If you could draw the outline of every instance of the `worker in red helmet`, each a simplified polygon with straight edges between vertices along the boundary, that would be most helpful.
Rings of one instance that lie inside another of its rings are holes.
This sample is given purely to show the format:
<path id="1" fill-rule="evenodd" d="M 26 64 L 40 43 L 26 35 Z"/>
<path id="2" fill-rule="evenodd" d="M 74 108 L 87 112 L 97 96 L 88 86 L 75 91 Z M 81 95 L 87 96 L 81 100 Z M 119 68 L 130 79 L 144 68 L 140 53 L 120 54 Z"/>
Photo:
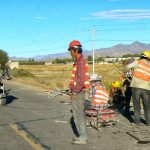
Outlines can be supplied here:
<path id="1" fill-rule="evenodd" d="M 73 138 L 73 140 L 72 144 L 86 144 L 87 142 L 87 131 L 85 113 L 84 107 L 85 93 L 85 88 L 89 88 L 89 78 L 88 67 L 85 59 L 82 54 L 82 46 L 80 42 L 76 40 L 74 40 L 69 44 L 69 48 L 68 49 L 70 52 L 72 57 L 75 58 L 75 61 L 73 65 L 73 68 L 70 81 L 71 99 L 72 106 L 72 110 L 74 122 L 78 133 L 77 137 Z"/>
<path id="2" fill-rule="evenodd" d="M 69 45 L 69 49 L 67 50 L 70 50 L 70 48 L 75 47 L 82 47 L 81 43 L 79 41 L 75 40 L 73 40 Z"/>
<path id="3" fill-rule="evenodd" d="M 75 49 L 73 50 L 78 49 L 81 54 L 82 52 L 82 46 L 80 42 L 76 40 L 75 40 L 73 41 L 69 44 L 68 52 L 69 50 L 70 52 L 72 57 L 75 58 L 75 56 L 73 56 L 73 54 L 71 50 Z"/>

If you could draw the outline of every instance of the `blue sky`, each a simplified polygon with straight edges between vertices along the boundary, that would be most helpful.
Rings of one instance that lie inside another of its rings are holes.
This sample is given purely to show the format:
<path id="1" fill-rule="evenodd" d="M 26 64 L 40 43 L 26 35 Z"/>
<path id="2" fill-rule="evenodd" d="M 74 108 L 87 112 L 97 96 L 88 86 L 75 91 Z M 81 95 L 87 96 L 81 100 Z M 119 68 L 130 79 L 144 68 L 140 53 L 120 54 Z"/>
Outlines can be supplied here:
<path id="1" fill-rule="evenodd" d="M 65 52 L 67 51 L 68 45 L 71 41 L 75 39 L 80 40 L 85 50 L 92 50 L 92 30 L 95 29 L 95 36 L 94 49 L 101 48 L 110 47 L 117 44 L 129 44 L 135 41 L 139 41 L 145 43 L 150 44 L 150 0 L 0 0 L 0 45 L 0 49 L 6 50 L 9 56 L 23 57 L 27 57 L 39 55 L 44 55 Z"/>

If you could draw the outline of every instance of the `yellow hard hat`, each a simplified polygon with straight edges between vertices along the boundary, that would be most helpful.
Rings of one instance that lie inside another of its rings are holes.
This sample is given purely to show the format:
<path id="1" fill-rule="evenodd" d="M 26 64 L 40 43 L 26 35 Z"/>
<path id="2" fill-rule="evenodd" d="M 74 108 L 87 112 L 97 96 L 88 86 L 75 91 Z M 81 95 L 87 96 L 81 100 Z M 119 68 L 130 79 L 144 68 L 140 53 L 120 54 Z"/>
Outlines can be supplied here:
<path id="1" fill-rule="evenodd" d="M 119 81 L 116 81 L 112 83 L 112 86 L 119 88 L 121 85 Z"/>
<path id="2" fill-rule="evenodd" d="M 142 52 L 142 56 L 143 55 L 147 57 L 150 58 L 150 51 L 146 50 Z"/>

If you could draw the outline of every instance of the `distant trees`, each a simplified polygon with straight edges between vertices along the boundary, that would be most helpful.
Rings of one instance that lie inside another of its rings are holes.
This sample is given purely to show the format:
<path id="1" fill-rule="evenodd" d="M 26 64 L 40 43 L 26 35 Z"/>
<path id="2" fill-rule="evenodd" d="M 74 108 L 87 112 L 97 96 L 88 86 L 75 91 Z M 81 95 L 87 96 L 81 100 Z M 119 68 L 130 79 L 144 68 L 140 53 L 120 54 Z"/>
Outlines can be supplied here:
<path id="1" fill-rule="evenodd" d="M 53 63 L 51 64 L 66 64 L 68 62 L 73 62 L 73 58 L 69 59 L 70 58 L 59 59 L 61 58 L 57 58 L 51 62 Z"/>
<path id="2" fill-rule="evenodd" d="M 106 60 L 106 59 L 113 58 L 116 60 L 108 60 L 107 59 L 108 63 L 119 63 L 121 60 L 118 58 L 115 59 L 115 57 L 113 57 L 106 55 L 108 56 L 99 57 L 95 57 L 95 62 L 105 62 Z M 44 65 L 45 63 L 45 61 L 36 61 L 33 59 L 28 59 L 30 60 L 25 60 L 19 61 L 20 65 Z M 70 62 L 74 62 L 73 58 L 57 58 L 52 60 L 51 59 L 52 64 L 66 64 Z M 123 57 L 122 58 L 134 57 L 138 57 L 141 55 L 139 54 L 126 54 L 121 56 Z M 89 55 L 90 56 L 87 56 L 88 63 L 91 64 L 93 60 L 93 57 Z"/>
<path id="3" fill-rule="evenodd" d="M 106 55 L 106 58 L 112 58 L 112 56 L 110 56 Z"/>
<path id="4" fill-rule="evenodd" d="M 128 54 L 122 55 L 122 58 L 135 57 L 140 57 L 140 54 L 136 53 L 137 54 Z"/>
<path id="5" fill-rule="evenodd" d="M 105 60 L 105 58 L 103 57 L 98 57 L 96 60 L 101 62 Z"/>
<path id="6" fill-rule="evenodd" d="M 92 61 L 93 59 L 93 57 L 92 56 L 88 56 L 87 59 L 88 61 Z"/>
<path id="7" fill-rule="evenodd" d="M 33 59 L 29 59 L 27 60 L 20 60 L 19 63 L 21 65 L 44 65 L 45 63 L 45 61 L 37 61 Z M 53 60 L 52 59 L 52 64 L 66 64 L 68 62 L 73 62 L 73 59 L 65 58 L 63 59 L 57 58 Z"/>
<path id="8" fill-rule="evenodd" d="M 3 66 L 8 62 L 9 58 L 7 52 L 5 52 L 5 51 L 0 49 L 0 64 Z"/>
<path id="9" fill-rule="evenodd" d="M 60 59 L 56 58 L 55 61 L 54 59 L 52 63 L 55 64 L 63 64 L 61 63 L 65 64 L 66 64 L 66 63 L 65 59 Z"/>
<path id="10" fill-rule="evenodd" d="M 43 61 L 35 61 L 34 59 L 31 59 L 27 60 L 23 60 L 19 61 L 19 64 L 22 65 L 44 65 L 46 63 Z"/>

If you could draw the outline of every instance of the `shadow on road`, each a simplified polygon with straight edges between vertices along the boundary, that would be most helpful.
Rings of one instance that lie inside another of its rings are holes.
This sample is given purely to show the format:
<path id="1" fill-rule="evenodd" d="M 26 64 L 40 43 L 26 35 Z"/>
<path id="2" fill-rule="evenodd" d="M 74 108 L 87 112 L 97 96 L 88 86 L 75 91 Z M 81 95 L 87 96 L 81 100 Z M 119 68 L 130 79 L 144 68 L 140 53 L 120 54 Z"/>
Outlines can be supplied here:
<path id="1" fill-rule="evenodd" d="M 70 118 L 70 121 L 71 127 L 75 135 L 78 137 L 79 135 L 75 124 L 73 116 Z"/>
<path id="2" fill-rule="evenodd" d="M 123 116 L 131 123 L 135 122 L 134 121 L 134 111 L 130 111 L 126 112 L 124 110 L 120 109 L 119 111 L 122 115 Z M 146 124 L 146 122 L 141 116 L 140 121 L 141 123 Z"/>
<path id="3" fill-rule="evenodd" d="M 131 124 L 134 120 L 133 119 L 134 112 L 132 111 L 124 112 L 126 111 L 122 108 L 119 108 L 118 111 L 121 115 L 122 113 L 122 117 L 123 115 Z"/>
<path id="4" fill-rule="evenodd" d="M 19 98 L 15 98 L 17 97 L 11 95 L 7 95 L 6 98 L 6 105 L 7 105 L 13 102 L 15 100 Z"/>

